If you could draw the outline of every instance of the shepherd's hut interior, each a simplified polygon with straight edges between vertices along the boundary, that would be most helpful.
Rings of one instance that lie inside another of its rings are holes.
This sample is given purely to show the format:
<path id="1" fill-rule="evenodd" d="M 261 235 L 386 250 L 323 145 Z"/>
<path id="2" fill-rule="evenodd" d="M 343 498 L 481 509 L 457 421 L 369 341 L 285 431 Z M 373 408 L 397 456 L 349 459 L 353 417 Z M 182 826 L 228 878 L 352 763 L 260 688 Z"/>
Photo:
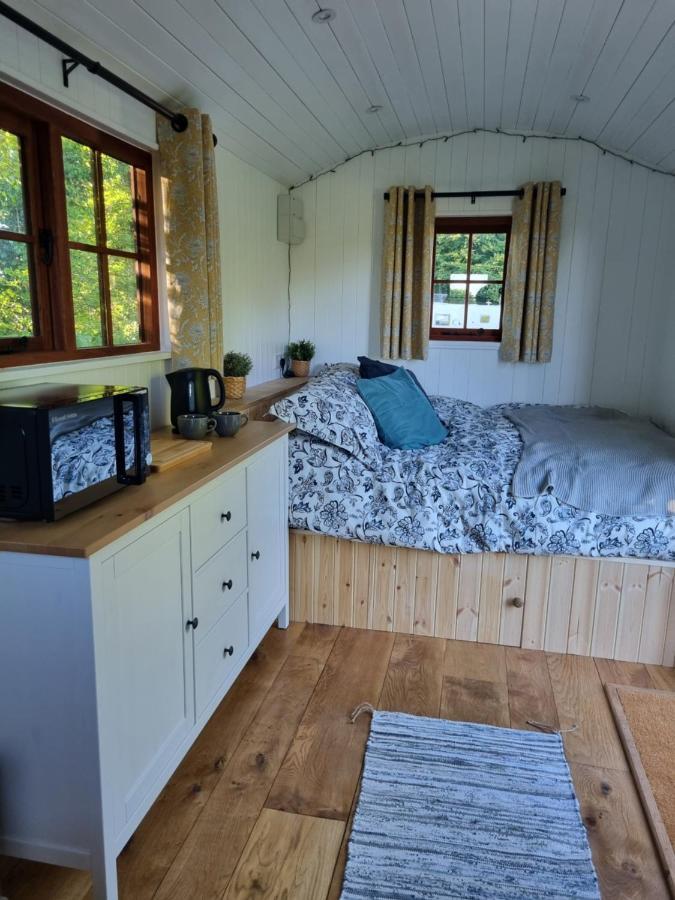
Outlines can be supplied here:
<path id="1" fill-rule="evenodd" d="M 58 0 L 0 0 L 0 900 L 508 900 L 582 898 L 653 900 L 675 896 L 675 27 L 674 0 L 325 0 Z"/>

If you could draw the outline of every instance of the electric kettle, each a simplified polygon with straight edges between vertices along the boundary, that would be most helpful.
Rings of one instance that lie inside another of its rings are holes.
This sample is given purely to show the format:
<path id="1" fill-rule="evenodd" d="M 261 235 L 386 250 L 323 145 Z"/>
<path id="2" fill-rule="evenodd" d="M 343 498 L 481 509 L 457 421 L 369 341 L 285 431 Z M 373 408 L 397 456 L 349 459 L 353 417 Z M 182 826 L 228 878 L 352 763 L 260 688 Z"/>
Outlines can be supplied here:
<path id="1" fill-rule="evenodd" d="M 225 385 L 221 375 L 216 369 L 194 368 L 184 368 L 165 374 L 171 389 L 170 418 L 175 433 L 177 429 L 177 417 L 182 414 L 195 413 L 210 414 L 224 405 L 225 401 Z M 216 383 L 218 388 L 218 398 L 216 402 L 212 402 L 210 383 L 212 378 Z"/>

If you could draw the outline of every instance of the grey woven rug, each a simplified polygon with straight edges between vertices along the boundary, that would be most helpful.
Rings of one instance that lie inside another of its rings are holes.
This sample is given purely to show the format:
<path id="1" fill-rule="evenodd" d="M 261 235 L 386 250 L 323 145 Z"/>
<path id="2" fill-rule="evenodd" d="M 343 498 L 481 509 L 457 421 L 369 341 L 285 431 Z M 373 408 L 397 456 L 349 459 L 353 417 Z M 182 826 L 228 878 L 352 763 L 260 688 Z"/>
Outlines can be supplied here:
<path id="1" fill-rule="evenodd" d="M 510 898 L 599 898 L 599 891 L 560 736 L 375 711 L 365 757 L 361 790 L 350 839 L 341 899 L 384 898 L 391 900 L 451 898 Z"/>

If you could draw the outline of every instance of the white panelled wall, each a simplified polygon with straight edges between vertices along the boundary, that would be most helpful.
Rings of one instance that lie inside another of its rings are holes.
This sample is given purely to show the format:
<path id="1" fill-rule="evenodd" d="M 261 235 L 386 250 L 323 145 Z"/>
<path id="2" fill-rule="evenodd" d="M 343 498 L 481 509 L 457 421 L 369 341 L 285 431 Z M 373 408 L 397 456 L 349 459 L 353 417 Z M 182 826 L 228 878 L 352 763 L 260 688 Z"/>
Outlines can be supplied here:
<path id="1" fill-rule="evenodd" d="M 285 191 L 282 185 L 238 159 L 227 151 L 217 148 L 216 153 L 220 218 L 224 321 L 224 348 L 250 353 L 255 366 L 248 379 L 250 386 L 280 376 L 278 361 L 283 354 L 288 338 L 288 246 L 276 241 L 277 195 Z"/>
<path id="2" fill-rule="evenodd" d="M 675 180 L 614 158 L 578 141 L 529 139 L 479 132 L 451 139 L 366 154 L 296 190 L 303 201 L 308 238 L 291 251 L 292 335 L 317 341 L 317 362 L 354 361 L 358 354 L 379 354 L 379 292 L 384 192 L 391 184 L 430 184 L 438 191 L 512 189 L 529 180 L 561 180 L 568 192 L 564 200 L 552 363 L 539 365 L 500 363 L 497 344 L 432 342 L 427 361 L 410 363 L 428 392 L 458 396 L 484 405 L 511 400 L 556 403 L 602 403 L 668 418 L 675 371 L 671 361 L 669 380 L 664 369 L 675 341 L 675 290 L 670 274 L 675 241 Z M 484 198 L 472 206 L 469 200 L 437 200 L 437 214 L 502 214 L 511 210 L 511 198 Z M 670 320 L 671 336 L 666 343 L 663 329 Z"/>

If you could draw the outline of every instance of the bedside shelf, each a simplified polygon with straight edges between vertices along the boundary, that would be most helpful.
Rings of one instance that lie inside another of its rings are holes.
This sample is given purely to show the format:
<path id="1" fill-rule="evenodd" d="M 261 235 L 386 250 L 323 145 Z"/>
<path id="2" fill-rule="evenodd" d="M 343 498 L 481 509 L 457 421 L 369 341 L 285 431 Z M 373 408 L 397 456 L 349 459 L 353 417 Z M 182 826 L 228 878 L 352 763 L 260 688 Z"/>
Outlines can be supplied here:
<path id="1" fill-rule="evenodd" d="M 262 383 L 248 389 L 241 400 L 226 400 L 224 408 L 228 410 L 232 410 L 247 414 L 251 420 L 261 419 L 265 416 L 269 407 L 277 400 L 298 390 L 309 381 L 310 377 L 295 377 L 291 378 L 281 378 Z"/>

